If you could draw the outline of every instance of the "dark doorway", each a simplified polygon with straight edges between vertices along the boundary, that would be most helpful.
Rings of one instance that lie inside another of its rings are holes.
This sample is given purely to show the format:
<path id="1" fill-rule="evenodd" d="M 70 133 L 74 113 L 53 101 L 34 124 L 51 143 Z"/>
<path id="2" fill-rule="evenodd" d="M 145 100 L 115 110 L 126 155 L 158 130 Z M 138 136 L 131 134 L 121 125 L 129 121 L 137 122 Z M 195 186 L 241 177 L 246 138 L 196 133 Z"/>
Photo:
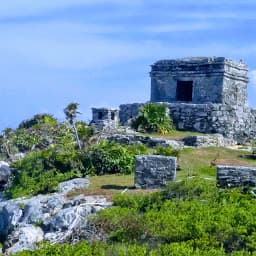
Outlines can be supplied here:
<path id="1" fill-rule="evenodd" d="M 98 112 L 98 118 L 100 121 L 103 117 L 103 113 L 102 112 Z"/>
<path id="2" fill-rule="evenodd" d="M 115 112 L 111 112 L 111 120 L 115 120 Z"/>
<path id="3" fill-rule="evenodd" d="M 177 81 L 176 96 L 176 100 L 179 101 L 192 101 L 193 83 L 193 81 Z"/>

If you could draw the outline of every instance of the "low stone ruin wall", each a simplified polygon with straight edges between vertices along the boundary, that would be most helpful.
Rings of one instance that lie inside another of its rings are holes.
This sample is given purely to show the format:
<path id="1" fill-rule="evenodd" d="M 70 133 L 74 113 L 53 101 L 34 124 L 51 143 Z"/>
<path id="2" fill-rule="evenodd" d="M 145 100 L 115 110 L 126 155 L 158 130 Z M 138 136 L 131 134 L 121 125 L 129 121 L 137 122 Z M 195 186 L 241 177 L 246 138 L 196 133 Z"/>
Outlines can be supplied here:
<path id="1" fill-rule="evenodd" d="M 182 140 L 185 146 L 198 147 L 222 147 L 229 146 L 235 144 L 235 142 L 231 139 L 229 139 L 222 136 L 224 135 L 218 134 L 212 134 L 214 135 L 209 135 L 201 136 L 197 135 L 193 136 L 188 136 L 186 137 Z"/>
<path id="2" fill-rule="evenodd" d="M 105 139 L 111 142 L 112 141 L 125 145 L 139 144 L 143 144 L 149 147 L 156 147 L 160 146 L 165 147 L 171 146 L 174 150 L 175 149 L 179 150 L 184 148 L 184 146 L 197 147 L 223 147 L 233 145 L 235 144 L 234 140 L 226 138 L 222 134 L 202 135 L 204 136 L 198 135 L 188 136 L 180 140 L 169 140 L 161 138 L 156 138 L 148 136 L 137 135 L 129 134 L 114 134 L 112 135 L 104 136 L 104 140 Z"/>
<path id="3" fill-rule="evenodd" d="M 167 181 L 175 180 L 176 176 L 176 161 L 177 161 L 176 157 L 171 157 L 156 155 L 142 155 L 136 156 L 135 169 L 135 187 L 139 188 L 148 189 L 154 189 L 161 188 L 166 185 Z"/>
<path id="4" fill-rule="evenodd" d="M 126 145 L 130 145 L 138 143 L 140 144 L 144 144 L 149 147 L 155 147 L 160 146 L 165 147 L 170 146 L 174 148 L 175 149 L 181 149 L 183 148 L 183 144 L 184 143 L 173 140 L 167 140 L 159 138 L 155 138 L 147 136 L 133 135 L 118 134 L 114 134 L 106 137 L 104 138 L 109 141 L 113 141 L 118 143 Z"/>
<path id="5" fill-rule="evenodd" d="M 195 131 L 206 133 L 216 133 L 221 134 L 226 137 L 232 139 L 238 143 L 243 143 L 249 141 L 255 137 L 256 133 L 256 110 L 247 107 L 239 106 L 231 106 L 223 104 L 202 104 L 180 103 L 166 103 L 170 110 L 170 114 L 174 125 L 178 130 Z M 138 115 L 139 109 L 143 104 L 136 103 L 132 104 L 120 105 L 120 121 L 122 125 L 126 125 L 130 119 Z"/>
<path id="6" fill-rule="evenodd" d="M 228 138 L 233 139 L 239 143 L 243 143 L 250 140 L 255 136 L 256 132 L 255 117 L 256 119 L 255 111 L 250 108 L 244 107 L 240 107 L 236 106 L 232 107 L 227 105 L 219 104 L 193 104 L 177 103 L 173 103 L 168 105 L 169 106 L 171 115 L 174 123 L 177 129 L 184 130 L 197 131 L 205 133 L 218 133 L 223 135 Z"/>
<path id="7" fill-rule="evenodd" d="M 133 103 L 131 104 L 123 104 L 119 106 L 120 112 L 119 110 L 119 115 L 120 123 L 123 125 L 128 125 L 131 119 L 139 115 L 139 109 L 145 104 L 143 103 Z"/>
<path id="8" fill-rule="evenodd" d="M 256 167 L 233 166 L 223 166 L 219 165 L 218 167 L 217 165 L 217 182 L 220 187 L 232 187 L 247 186 L 251 186 L 256 187 Z"/>

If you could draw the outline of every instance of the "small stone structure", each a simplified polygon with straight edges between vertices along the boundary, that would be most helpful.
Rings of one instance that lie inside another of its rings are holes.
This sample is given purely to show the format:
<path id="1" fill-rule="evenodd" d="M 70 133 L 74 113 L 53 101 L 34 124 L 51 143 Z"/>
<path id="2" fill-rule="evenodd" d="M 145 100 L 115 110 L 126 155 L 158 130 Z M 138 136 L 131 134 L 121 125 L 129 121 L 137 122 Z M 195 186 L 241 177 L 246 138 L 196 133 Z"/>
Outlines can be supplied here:
<path id="1" fill-rule="evenodd" d="M 114 130 L 118 128 L 119 120 L 119 110 L 115 109 L 105 108 L 92 108 L 92 115 L 93 117 L 91 123 L 96 129 L 101 130 L 107 129 Z"/>
<path id="2" fill-rule="evenodd" d="M 196 131 L 204 133 L 220 134 L 238 143 L 242 143 L 250 141 L 256 136 L 256 110 L 246 106 L 247 96 L 248 70 L 246 64 L 228 59 L 223 57 L 215 57 L 211 58 L 201 57 L 170 60 L 161 60 L 153 64 L 150 74 L 151 78 L 151 102 L 165 103 L 168 106 L 174 126 L 179 130 Z M 127 125 L 130 119 L 138 115 L 139 109 L 143 104 L 137 103 L 132 104 L 124 104 L 120 106 L 120 121 L 122 125 Z"/>
<path id="3" fill-rule="evenodd" d="M 220 187 L 230 187 L 249 186 L 256 187 L 256 167 L 233 166 L 224 166 L 220 165 L 218 166 L 217 167 L 217 183 L 218 183 Z"/>
<path id="4" fill-rule="evenodd" d="M 176 176 L 176 158 L 172 157 L 156 155 L 142 155 L 136 156 L 135 169 L 135 187 L 139 188 L 148 189 L 154 189 L 161 188 L 167 184 L 165 182 L 175 180 Z"/>

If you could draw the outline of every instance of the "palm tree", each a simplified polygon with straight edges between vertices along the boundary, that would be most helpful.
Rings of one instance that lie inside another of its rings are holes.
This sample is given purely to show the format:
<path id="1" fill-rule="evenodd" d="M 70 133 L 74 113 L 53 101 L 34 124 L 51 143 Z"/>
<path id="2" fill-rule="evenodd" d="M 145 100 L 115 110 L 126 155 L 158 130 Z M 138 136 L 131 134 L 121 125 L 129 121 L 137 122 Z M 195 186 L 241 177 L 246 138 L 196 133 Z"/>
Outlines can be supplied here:
<path id="1" fill-rule="evenodd" d="M 81 114 L 78 110 L 78 108 L 79 104 L 74 102 L 73 102 L 69 104 L 68 105 L 64 110 L 64 112 L 66 116 L 66 118 L 70 125 L 74 130 L 77 142 L 79 149 L 81 149 L 81 145 L 78 134 L 75 123 L 75 120 L 77 116 L 77 114 Z"/>

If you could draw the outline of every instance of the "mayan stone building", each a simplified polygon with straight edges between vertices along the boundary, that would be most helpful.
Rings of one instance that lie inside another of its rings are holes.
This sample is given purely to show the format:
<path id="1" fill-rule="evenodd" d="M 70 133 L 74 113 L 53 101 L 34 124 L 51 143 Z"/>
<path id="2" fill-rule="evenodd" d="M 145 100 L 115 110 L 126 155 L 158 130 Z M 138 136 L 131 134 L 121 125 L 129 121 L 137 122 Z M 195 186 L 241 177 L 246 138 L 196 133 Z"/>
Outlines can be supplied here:
<path id="1" fill-rule="evenodd" d="M 170 114 L 177 129 L 184 130 L 197 131 L 205 133 L 218 133 L 239 143 L 242 143 L 251 140 L 256 134 L 256 110 L 250 108 L 246 105 L 247 101 L 248 68 L 246 64 L 222 57 L 215 57 L 211 58 L 205 57 L 198 57 L 194 58 L 186 58 L 170 60 L 162 60 L 158 61 L 152 65 L 150 74 L 151 78 L 151 102 L 157 102 L 167 104 L 170 110 Z M 124 104 L 120 106 L 120 123 L 127 124 L 129 120 L 138 114 L 140 107 L 144 104 L 138 103 L 132 104 Z"/>
<path id="2" fill-rule="evenodd" d="M 247 74 L 248 70 L 246 64 L 229 60 L 222 57 L 220 58 L 191 58 L 172 60 L 161 60 L 152 65 L 152 69 L 150 73 L 151 79 L 151 101 L 156 102 L 183 102 L 199 104 L 206 103 L 217 103 L 231 105 L 237 105 L 244 106 L 247 99 L 247 85 L 248 79 Z"/>

